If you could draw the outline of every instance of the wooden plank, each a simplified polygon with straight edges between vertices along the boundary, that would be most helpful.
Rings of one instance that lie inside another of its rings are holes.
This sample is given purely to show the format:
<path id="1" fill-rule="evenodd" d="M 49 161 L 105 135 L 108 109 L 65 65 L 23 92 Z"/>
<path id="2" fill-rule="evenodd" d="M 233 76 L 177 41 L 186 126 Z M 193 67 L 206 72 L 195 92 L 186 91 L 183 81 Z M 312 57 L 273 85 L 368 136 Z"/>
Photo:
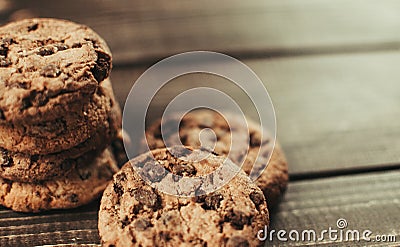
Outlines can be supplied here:
<path id="1" fill-rule="evenodd" d="M 15 8 L 31 11 L 35 16 L 65 18 L 89 25 L 101 34 L 109 43 L 114 54 L 115 63 L 129 63 L 142 60 L 153 61 L 158 58 L 188 50 L 212 50 L 225 52 L 236 55 L 264 56 L 320 52 L 324 53 L 353 50 L 398 48 L 400 39 L 398 29 L 400 25 L 400 16 L 397 11 L 400 7 L 400 1 L 388 0 L 381 1 L 367 0 L 345 1 L 313 0 L 309 1 L 289 0 L 285 1 L 271 0 L 241 1 L 237 0 L 213 1 L 181 1 L 177 2 L 154 0 L 139 0 L 133 2 L 129 0 L 92 0 L 86 1 L 72 0 L 61 3 L 49 0 L 25 1 L 13 1 Z"/>
<path id="2" fill-rule="evenodd" d="M 97 219 L 99 204 L 98 200 L 84 206 L 75 209 L 67 210 L 57 210 L 35 214 L 31 213 L 19 213 L 3 208 L 0 209 L 0 246 L 27 246 L 50 245 L 77 246 L 88 246 L 85 244 L 100 244 L 99 240 L 97 226 Z"/>
<path id="3" fill-rule="evenodd" d="M 400 170 L 387 173 L 372 173 L 354 176 L 346 176 L 323 179 L 310 180 L 291 183 L 284 199 L 277 210 L 272 215 L 272 225 L 270 229 L 274 229 L 275 231 L 284 230 L 288 231 L 295 230 L 301 232 L 304 230 L 315 230 L 321 236 L 321 231 L 330 228 L 340 230 L 337 226 L 337 220 L 342 218 L 347 221 L 347 227 L 342 230 L 345 235 L 347 230 L 357 230 L 361 233 L 366 230 L 372 231 L 371 238 L 373 240 L 379 235 L 392 235 L 396 237 L 396 242 L 358 241 L 331 241 L 326 234 L 324 240 L 317 243 L 321 246 L 400 246 L 400 230 L 399 226 L 400 218 L 400 182 L 399 178 L 400 174 Z M 304 241 L 279 241 L 275 235 L 272 241 L 267 241 L 267 246 L 301 246 L 310 245 L 310 242 Z"/>
<path id="4" fill-rule="evenodd" d="M 336 222 L 339 218 L 345 219 L 349 225 L 343 230 L 358 230 L 362 232 L 368 229 L 372 232 L 371 239 L 383 234 L 395 236 L 397 242 L 383 243 L 360 241 L 362 242 L 351 241 L 345 242 L 332 241 L 326 239 L 317 243 L 322 246 L 340 246 L 344 245 L 359 246 L 398 246 L 400 242 L 400 232 L 398 227 L 400 206 L 400 179 L 400 170 L 383 173 L 372 173 L 353 176 L 348 176 L 302 181 L 292 182 L 289 187 L 284 199 L 276 211 L 271 212 L 272 223 L 270 229 L 275 231 L 284 230 L 296 230 L 300 232 L 304 230 L 313 230 L 319 233 L 323 230 L 328 228 L 337 229 Z M 31 225 L 32 221 L 28 219 L 24 225 L 20 225 L 15 229 L 13 219 L 9 220 L 10 226 L 1 226 L 0 241 L 1 246 L 23 246 L 62 244 L 100 244 L 97 229 L 97 207 L 88 209 L 93 214 L 85 220 L 79 221 L 80 210 L 85 211 L 85 209 L 66 210 L 32 215 L 31 219 L 37 217 L 41 223 Z M 285 242 L 279 241 L 275 235 L 272 241 L 267 241 L 267 246 L 301 246 L 310 245 L 310 242 L 298 241 L 291 241 Z M 65 212 L 65 219 L 71 219 L 70 221 L 60 222 L 60 212 Z M 46 221 L 42 221 L 43 215 L 47 215 Z"/>
<path id="5" fill-rule="evenodd" d="M 69 230 L 50 232 L 40 232 L 31 234 L 13 235 L 8 236 L 0 237 L 0 245 L 5 247 L 12 246 L 32 246 L 51 245 L 49 246 L 58 245 L 64 245 L 64 244 L 69 246 L 73 244 L 73 246 L 84 244 L 99 244 L 99 238 L 97 229 L 84 229 L 80 230 Z"/>
<path id="6" fill-rule="evenodd" d="M 400 118 L 400 85 L 398 81 L 400 74 L 398 67 L 400 60 L 400 52 L 378 52 L 376 53 L 343 55 L 313 56 L 273 59 L 247 60 L 243 61 L 252 68 L 264 82 L 269 91 L 276 110 L 278 127 L 278 137 L 288 157 L 291 175 L 306 175 L 314 173 L 331 172 L 346 169 L 367 169 L 400 164 Z M 155 111 L 150 113 L 153 118 L 161 113 L 163 107 L 180 92 L 192 87 L 201 86 L 213 87 L 228 93 L 243 107 L 245 112 L 252 117 L 256 116 L 252 110 L 251 103 L 240 90 L 218 77 L 205 74 L 180 77 L 164 88 L 159 97 L 155 99 L 154 106 Z M 116 94 L 122 105 L 133 83 L 145 68 L 115 68 L 111 75 Z"/>

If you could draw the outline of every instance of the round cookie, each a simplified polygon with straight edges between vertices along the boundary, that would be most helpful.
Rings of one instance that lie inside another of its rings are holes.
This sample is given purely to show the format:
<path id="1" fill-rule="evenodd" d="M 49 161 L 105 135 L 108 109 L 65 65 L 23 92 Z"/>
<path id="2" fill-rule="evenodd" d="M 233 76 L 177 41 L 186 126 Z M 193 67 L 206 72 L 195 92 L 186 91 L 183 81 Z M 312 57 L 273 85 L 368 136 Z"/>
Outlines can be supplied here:
<path id="1" fill-rule="evenodd" d="M 0 178 L 0 204 L 15 211 L 28 212 L 36 212 L 45 210 L 56 209 L 74 208 L 88 203 L 100 195 L 111 179 L 113 174 L 118 171 L 113 155 L 109 150 L 106 150 L 89 164 L 75 169 L 66 176 L 61 178 L 37 183 L 22 183 Z"/>
<path id="2" fill-rule="evenodd" d="M 258 246 L 263 244 L 257 238 L 257 232 L 269 224 L 269 215 L 265 200 L 261 190 L 241 171 L 228 183 L 215 192 L 195 197 L 179 197 L 162 193 L 150 186 L 141 178 L 133 167 L 144 167 L 153 156 L 159 164 L 165 168 L 171 169 L 174 174 L 184 171 L 182 176 L 189 176 L 195 168 L 195 176 L 201 176 L 221 165 L 227 158 L 214 155 L 204 150 L 195 150 L 188 148 L 190 154 L 186 154 L 186 164 L 179 164 L 166 149 L 158 149 L 141 155 L 128 162 L 114 177 L 113 182 L 108 185 L 102 197 L 99 214 L 99 232 L 103 246 Z M 191 156 L 195 157 L 200 153 L 206 152 L 207 157 L 204 163 L 191 161 Z M 231 167 L 235 166 L 232 162 L 228 162 Z"/>
<path id="3" fill-rule="evenodd" d="M 247 120 L 247 126 L 242 126 L 239 121 L 230 122 L 231 128 L 222 116 L 216 112 L 209 110 L 197 110 L 188 113 L 182 119 L 179 126 L 179 137 L 183 145 L 195 147 L 205 146 L 212 149 L 215 152 L 222 155 L 229 155 L 229 157 L 234 163 L 239 164 L 243 161 L 242 169 L 254 179 L 252 175 L 259 173 L 268 161 L 268 156 L 272 151 L 272 139 L 264 134 L 262 141 L 261 138 L 260 126 L 252 121 Z M 267 200 L 270 209 L 277 205 L 287 187 L 288 179 L 288 165 L 282 150 L 278 144 L 276 144 L 267 167 L 256 180 L 256 184 L 261 188 Z M 161 120 L 159 119 L 148 128 L 146 132 L 146 136 L 147 142 L 142 140 L 142 149 L 147 150 L 147 144 L 150 149 L 161 148 L 165 146 L 161 132 Z M 165 119 L 163 123 L 166 128 L 164 139 L 168 145 L 177 145 L 172 132 L 167 130 L 179 123 L 180 117 L 177 115 Z M 205 138 L 201 138 L 202 144 L 199 139 L 200 133 L 204 128 L 209 128 L 213 130 L 216 136 L 216 141 L 212 135 L 209 139 Z M 232 138 L 232 135 L 236 137 L 235 142 L 236 149 L 230 151 Z M 247 148 L 249 153 L 246 154 Z"/>
<path id="4" fill-rule="evenodd" d="M 18 124 L 8 123 L 0 124 L 0 146 L 10 151 L 33 154 L 46 154 L 58 152 L 71 148 L 83 142 L 91 136 L 96 133 L 97 129 L 103 129 L 109 118 L 115 118 L 117 122 L 121 121 L 111 112 L 115 101 L 112 92 L 108 92 L 111 82 L 107 79 L 100 83 L 99 87 L 96 91 L 96 93 L 92 95 L 89 103 L 83 106 L 82 111 L 73 112 L 60 117 L 54 120 L 31 124 L 23 123 Z"/>
<path id="5" fill-rule="evenodd" d="M 41 18 L 27 19 L 10 23 L 0 28 L 0 121 L 18 123 L 22 121 L 28 123 L 50 121 L 79 110 L 85 105 L 98 87 L 99 83 L 109 76 L 111 68 L 111 53 L 105 41 L 89 27 L 64 20 Z"/>

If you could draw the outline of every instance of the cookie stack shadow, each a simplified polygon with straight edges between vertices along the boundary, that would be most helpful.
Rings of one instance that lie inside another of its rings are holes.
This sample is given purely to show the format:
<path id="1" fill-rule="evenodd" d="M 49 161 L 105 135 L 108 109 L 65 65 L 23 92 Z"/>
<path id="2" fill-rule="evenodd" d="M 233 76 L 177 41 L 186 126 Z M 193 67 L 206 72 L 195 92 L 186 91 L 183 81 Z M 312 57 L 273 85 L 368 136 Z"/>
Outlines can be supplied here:
<path id="1" fill-rule="evenodd" d="M 104 40 L 88 27 L 67 21 L 50 19 L 30 19 L 9 24 L 0 28 L 1 41 L 0 50 L 0 204 L 13 210 L 25 212 L 36 212 L 45 210 L 77 207 L 98 198 L 118 168 L 118 162 L 124 162 L 122 150 L 121 110 L 114 97 L 112 86 L 108 77 L 111 69 L 111 53 Z"/>

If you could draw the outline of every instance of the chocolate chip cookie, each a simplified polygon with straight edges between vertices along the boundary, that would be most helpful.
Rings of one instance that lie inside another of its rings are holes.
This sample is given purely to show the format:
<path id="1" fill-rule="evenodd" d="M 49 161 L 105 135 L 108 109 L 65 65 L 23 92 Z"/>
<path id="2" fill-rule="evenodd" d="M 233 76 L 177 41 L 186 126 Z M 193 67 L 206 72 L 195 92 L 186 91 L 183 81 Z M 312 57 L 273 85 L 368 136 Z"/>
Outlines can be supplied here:
<path id="1" fill-rule="evenodd" d="M 91 150 L 81 155 L 79 151 L 68 151 L 45 155 L 32 155 L 20 153 L 14 153 L 0 147 L 0 177 L 9 180 L 28 183 L 54 179 L 68 174 L 76 167 L 83 164 L 84 165 L 92 160 L 104 150 L 105 146 L 103 142 L 103 145 L 97 145 L 94 150 L 93 150 L 86 148 L 79 150 Z M 127 162 L 127 157 L 122 142 L 122 129 L 121 129 L 116 139 L 111 143 L 110 147 L 114 156 L 118 166 L 122 166 L 122 162 Z M 90 144 L 86 146 L 90 147 Z"/>
<path id="2" fill-rule="evenodd" d="M 288 179 L 288 166 L 283 152 L 278 143 L 273 150 L 271 137 L 265 134 L 261 140 L 260 126 L 252 121 L 247 120 L 247 126 L 243 125 L 240 121 L 233 121 L 228 124 L 222 115 L 210 110 L 197 110 L 189 113 L 184 116 L 179 124 L 179 115 L 167 117 L 163 122 L 165 130 L 163 137 L 161 133 L 161 120 L 157 121 L 148 128 L 146 132 L 146 141 L 142 141 L 142 150 L 146 150 L 147 146 L 151 149 L 166 147 L 162 138 L 166 141 L 167 146 L 179 144 L 179 140 L 185 145 L 195 147 L 205 147 L 210 148 L 215 152 L 222 155 L 229 155 L 229 157 L 235 164 L 242 164 L 243 169 L 253 180 L 257 179 L 256 183 L 263 191 L 268 203 L 270 209 L 274 207 L 279 201 L 287 187 Z M 179 126 L 179 139 L 174 138 L 174 134 L 172 130 L 175 126 Z M 208 128 L 212 129 L 215 135 L 207 135 L 207 131 L 203 137 L 201 131 Z M 268 167 L 261 173 L 261 169 L 268 163 Z M 231 114 L 231 119 L 240 118 Z M 272 151 L 272 156 L 268 162 L 268 156 Z M 253 175 L 260 174 L 258 178 Z"/>
<path id="3" fill-rule="evenodd" d="M 10 151 L 14 152 L 34 154 L 45 154 L 54 153 L 69 149 L 83 142 L 96 134 L 99 130 L 106 134 L 110 131 L 103 131 L 109 129 L 114 129 L 114 133 L 117 126 L 110 126 L 121 122 L 121 116 L 120 109 L 113 96 L 110 80 L 106 78 L 99 86 L 95 94 L 92 95 L 90 102 L 82 107 L 81 111 L 73 112 L 60 117 L 54 120 L 30 124 L 21 123 L 17 124 L 9 123 L 0 123 L 0 146 Z M 111 136 L 103 135 L 106 142 Z"/>
<path id="4" fill-rule="evenodd" d="M 62 152 L 61 153 L 46 155 L 30 155 L 10 152 L 4 149 L 0 148 L 0 177 L 6 179 L 18 182 L 23 182 L 28 183 L 54 179 L 55 178 L 68 175 L 74 168 L 80 164 L 87 164 L 87 162 L 91 160 L 99 153 L 97 150 L 91 151 L 78 157 L 72 157 Z"/>
<path id="5" fill-rule="evenodd" d="M 8 24 L 0 28 L 0 121 L 16 123 L 24 122 L 29 123 L 51 121 L 81 109 L 96 91 L 99 83 L 108 77 L 111 69 L 111 52 L 103 39 L 87 26 L 81 25 L 65 20 L 38 18 L 36 19 L 26 19 Z"/>
<path id="6" fill-rule="evenodd" d="M 73 208 L 85 204 L 98 197 L 111 179 L 113 174 L 118 171 L 114 158 L 110 150 L 106 149 L 105 151 L 89 164 L 79 166 L 64 177 L 52 180 L 35 183 L 22 183 L 0 178 L 0 204 L 15 211 L 28 212 L 36 212 L 45 210 L 67 208 Z"/>
<path id="7" fill-rule="evenodd" d="M 175 175 L 186 177 L 202 176 L 222 165 L 227 159 L 204 150 L 195 150 L 188 148 L 183 152 L 176 150 L 158 149 L 141 155 L 128 162 L 114 177 L 113 182 L 108 185 L 102 197 L 99 215 L 99 233 L 104 246 L 258 246 L 262 244 L 257 238 L 257 232 L 269 224 L 269 216 L 265 198 L 262 192 L 249 178 L 243 171 L 238 170 L 239 172 L 230 182 L 214 192 L 194 197 L 179 197 L 162 193 L 147 184 L 133 167 L 160 166 L 170 171 Z M 165 179 L 164 175 L 156 177 L 157 169 L 152 169 L 150 177 L 159 180 Z M 184 162 L 176 162 L 182 157 L 173 157 L 172 153 L 177 153 L 184 153 Z M 205 162 L 197 161 L 196 157 L 203 156 L 206 154 Z M 234 169 L 238 167 L 229 161 L 226 165 Z"/>

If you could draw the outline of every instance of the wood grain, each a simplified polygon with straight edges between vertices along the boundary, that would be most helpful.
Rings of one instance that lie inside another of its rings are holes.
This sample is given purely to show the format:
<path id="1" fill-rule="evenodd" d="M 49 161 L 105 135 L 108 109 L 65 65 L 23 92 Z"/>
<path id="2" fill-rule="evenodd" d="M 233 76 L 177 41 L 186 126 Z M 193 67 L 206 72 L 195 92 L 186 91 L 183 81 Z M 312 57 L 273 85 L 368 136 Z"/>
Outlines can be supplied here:
<path id="1" fill-rule="evenodd" d="M 271 229 L 278 231 L 282 229 L 289 231 L 294 230 L 300 231 L 309 229 L 314 230 L 318 233 L 325 229 L 332 227 L 332 229 L 338 229 L 336 223 L 338 219 L 342 218 L 346 220 L 349 225 L 343 230 L 358 230 L 361 232 L 368 229 L 372 231 L 371 240 L 378 235 L 386 235 L 390 234 L 396 236 L 396 242 L 385 243 L 361 241 L 335 242 L 328 239 L 318 242 L 318 245 L 325 246 L 400 246 L 400 231 L 398 223 L 400 220 L 400 182 L 399 178 L 400 174 L 400 170 L 387 173 L 372 173 L 354 176 L 346 176 L 324 179 L 320 179 L 297 182 L 292 182 L 289 186 L 286 196 L 276 212 L 272 214 L 272 224 Z M 268 242 L 267 246 L 304 246 L 313 242 L 302 242 L 290 241 L 286 242 L 278 241 L 275 234 L 274 241 Z"/>
<path id="2" fill-rule="evenodd" d="M 37 214 L 29 213 L 19 213 L 0 207 L 0 246 L 26 246 L 49 245 L 61 245 L 67 244 L 83 246 L 87 244 L 99 244 L 99 240 L 97 226 L 97 219 L 99 202 L 98 200 L 88 205 L 74 209 L 68 210 L 56 210 Z"/>
<path id="3" fill-rule="evenodd" d="M 339 170 L 366 169 L 374 167 L 395 166 L 400 165 L 400 118 L 400 90 L 398 81 L 400 74 L 398 67 L 400 60 L 400 52 L 376 52 L 364 54 L 349 54 L 321 56 L 309 56 L 289 58 L 273 59 L 243 60 L 254 70 L 263 81 L 270 94 L 276 110 L 278 137 L 288 157 L 291 175 L 302 175 L 317 174 L 323 172 L 333 173 Z M 217 76 L 198 75 L 184 76 L 174 80 L 163 89 L 154 101 L 154 107 L 150 109 L 150 116 L 158 116 L 167 103 L 180 92 L 193 87 L 204 86 L 213 87 L 228 93 L 239 103 L 250 117 L 256 117 L 250 101 L 242 91 Z M 115 68 L 111 75 L 116 94 L 122 104 L 135 80 L 145 68 Z M 255 97 L 263 97 L 261 93 Z"/>
<path id="4" fill-rule="evenodd" d="M 47 0 L 31 1 L 14 1 L 16 8 L 26 9 L 41 17 L 50 17 L 65 18 L 89 25 L 105 38 L 112 48 L 115 64 L 138 62 L 143 60 L 152 61 L 175 53 L 192 50 L 210 50 L 226 52 L 238 56 L 274 56 L 311 53 L 350 52 L 357 50 L 400 48 L 400 42 L 400 16 L 397 11 L 400 7 L 400 2 L 395 0 L 386 0 L 377 2 L 373 0 L 340 1 L 319 0 L 305 1 L 293 0 L 282 1 L 272 0 L 241 1 L 237 0 L 211 1 L 181 1 L 177 2 L 154 0 L 139 0 L 135 1 L 125 0 L 114 1 L 110 0 L 91 0 L 85 1 L 73 0 L 60 2 Z"/>
<path id="5" fill-rule="evenodd" d="M 344 244 L 353 246 L 398 246 L 400 242 L 400 232 L 398 227 L 400 204 L 400 170 L 383 173 L 374 173 L 352 176 L 348 176 L 293 182 L 290 184 L 284 199 L 278 208 L 271 215 L 272 221 L 271 230 L 298 230 L 311 229 L 318 232 L 329 227 L 336 229 L 336 221 L 340 218 L 346 219 L 348 223 L 347 229 L 362 231 L 368 229 L 373 232 L 371 238 L 384 234 L 390 234 L 396 237 L 397 242 L 393 243 L 361 242 L 332 242 L 325 240 L 317 243 L 322 246 L 340 246 Z M 24 219 L 24 214 L 20 214 L 4 209 L 0 209 L 1 215 L 8 214 L 13 217 L 8 219 L 8 224 L 0 226 L 0 246 L 25 246 L 59 244 L 100 244 L 97 229 L 97 218 L 98 202 L 78 209 L 28 215 L 24 224 L 15 219 Z M 311 242 L 281 242 L 275 237 L 272 241 L 268 241 L 267 246 L 308 246 Z"/>

